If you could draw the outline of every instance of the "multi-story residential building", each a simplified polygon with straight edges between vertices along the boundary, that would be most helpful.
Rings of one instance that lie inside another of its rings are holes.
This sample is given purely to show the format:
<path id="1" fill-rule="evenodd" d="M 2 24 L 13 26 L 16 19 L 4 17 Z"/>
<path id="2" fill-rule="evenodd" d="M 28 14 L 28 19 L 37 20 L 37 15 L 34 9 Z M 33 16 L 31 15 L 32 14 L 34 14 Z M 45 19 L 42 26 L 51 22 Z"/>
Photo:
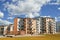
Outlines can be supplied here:
<path id="1" fill-rule="evenodd" d="M 42 17 L 41 21 L 42 19 L 42 24 L 41 22 L 42 26 L 41 24 L 42 28 L 42 32 L 44 33 L 48 33 L 46 34 L 52 33 L 52 34 L 56 33 L 56 23 L 54 18 L 48 17 Z"/>
<path id="2" fill-rule="evenodd" d="M 6 32 L 7 30 L 6 35 L 13 35 L 14 34 L 13 29 L 14 31 L 14 26 L 15 25 L 12 24 L 8 25 L 8 27 L 6 27 Z"/>
<path id="3" fill-rule="evenodd" d="M 25 21 L 26 33 L 27 34 L 36 34 L 36 19 L 32 18 L 25 18 L 24 21 L 25 19 L 24 23 Z"/>
<path id="4" fill-rule="evenodd" d="M 4 33 L 4 26 L 0 26 L 0 35 L 3 35 Z"/>
<path id="5" fill-rule="evenodd" d="M 52 34 L 56 33 L 56 23 L 54 18 L 48 17 L 41 17 L 36 19 L 37 23 L 36 29 L 37 27 L 37 32 L 38 34 L 42 34 L 46 33 L 47 34 L 51 34 L 52 32 Z"/>
<path id="6" fill-rule="evenodd" d="M 7 33 L 7 27 L 9 26 L 5 25 L 1 25 L 0 28 L 0 35 L 6 35 Z"/>
<path id="7" fill-rule="evenodd" d="M 36 35 L 41 34 L 52 34 L 56 33 L 56 23 L 54 18 L 48 17 L 41 17 L 37 18 L 15 18 L 14 20 L 14 24 L 15 25 L 11 24 L 7 26 L 0 26 L 0 34 L 3 35 L 21 35 L 32 34 L 30 35 L 34 34 L 38 34 Z"/>
<path id="8" fill-rule="evenodd" d="M 36 20 L 33 18 L 15 18 L 14 21 L 14 34 L 35 34 L 36 32 Z"/>
<path id="9" fill-rule="evenodd" d="M 36 32 L 37 34 L 41 34 L 41 16 L 40 18 L 36 18 Z"/>
<path id="10" fill-rule="evenodd" d="M 52 33 L 52 34 L 56 33 L 56 23 L 54 18 L 48 17 L 41 17 L 39 18 L 15 18 L 14 21 L 14 34 L 44 34 L 44 33 L 48 34 Z"/>

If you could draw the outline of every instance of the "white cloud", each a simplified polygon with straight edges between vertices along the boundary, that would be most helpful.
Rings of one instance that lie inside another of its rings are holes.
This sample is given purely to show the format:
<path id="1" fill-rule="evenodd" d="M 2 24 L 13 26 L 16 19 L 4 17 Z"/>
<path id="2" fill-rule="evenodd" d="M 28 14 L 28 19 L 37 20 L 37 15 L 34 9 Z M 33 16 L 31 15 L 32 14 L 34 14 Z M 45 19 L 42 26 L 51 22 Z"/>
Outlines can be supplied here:
<path id="1" fill-rule="evenodd" d="M 14 17 L 9 17 L 6 19 L 14 19 Z"/>
<path id="2" fill-rule="evenodd" d="M 12 24 L 12 23 L 6 20 L 4 20 L 0 19 L 0 25 L 7 25 Z"/>
<path id="3" fill-rule="evenodd" d="M 8 1 L 5 5 L 5 6 L 10 14 L 15 15 L 29 15 L 31 17 L 35 17 L 35 15 L 33 14 L 38 14 L 36 15 L 40 14 L 38 13 L 41 9 L 41 7 L 51 1 L 49 0 L 12 0 L 12 2 L 10 5 Z M 15 1 L 15 4 L 12 3 L 14 3 Z M 33 13 L 33 12 L 34 12 L 35 13 Z"/>
<path id="4" fill-rule="evenodd" d="M 0 18 L 3 18 L 4 17 L 4 13 L 0 11 Z"/>
<path id="5" fill-rule="evenodd" d="M 60 10 L 60 7 L 57 9 Z"/>
<path id="6" fill-rule="evenodd" d="M 16 2 L 18 0 L 12 0 L 12 2 Z"/>

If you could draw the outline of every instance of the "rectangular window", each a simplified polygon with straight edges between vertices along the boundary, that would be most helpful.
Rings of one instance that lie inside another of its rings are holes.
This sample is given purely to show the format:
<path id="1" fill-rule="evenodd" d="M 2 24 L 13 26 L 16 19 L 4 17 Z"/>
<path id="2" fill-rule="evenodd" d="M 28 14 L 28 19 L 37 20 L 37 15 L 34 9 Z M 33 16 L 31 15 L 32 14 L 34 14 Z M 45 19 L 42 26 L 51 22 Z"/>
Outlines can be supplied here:
<path id="1" fill-rule="evenodd" d="M 1 28 L 2 32 L 4 29 L 5 28 Z"/>

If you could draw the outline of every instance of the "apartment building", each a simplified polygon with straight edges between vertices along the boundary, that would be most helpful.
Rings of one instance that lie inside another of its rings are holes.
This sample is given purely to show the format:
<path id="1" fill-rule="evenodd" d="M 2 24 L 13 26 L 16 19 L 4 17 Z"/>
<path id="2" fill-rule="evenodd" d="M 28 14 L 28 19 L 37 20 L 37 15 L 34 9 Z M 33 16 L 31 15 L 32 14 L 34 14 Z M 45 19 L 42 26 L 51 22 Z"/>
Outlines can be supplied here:
<path id="1" fill-rule="evenodd" d="M 7 33 L 7 27 L 9 26 L 5 25 L 1 25 L 0 28 L 0 35 L 6 35 Z"/>
<path id="2" fill-rule="evenodd" d="M 41 29 L 41 17 L 37 18 L 36 19 L 36 32 L 37 34 L 41 34 L 42 30 Z"/>
<path id="3" fill-rule="evenodd" d="M 14 20 L 14 24 L 12 24 L 5 26 L 0 26 L 0 35 L 26 35 L 30 34 L 31 35 L 36 34 L 34 35 L 43 34 L 55 34 L 56 32 L 56 23 L 54 18 L 48 17 L 40 17 L 38 18 L 15 18 Z"/>
<path id="4" fill-rule="evenodd" d="M 0 35 L 3 35 L 4 31 L 4 26 L 0 26 Z"/>
<path id="5" fill-rule="evenodd" d="M 36 34 L 36 19 L 32 18 L 25 18 L 24 20 L 26 21 L 24 21 L 25 23 L 24 22 L 26 29 L 26 34 Z"/>
<path id="6" fill-rule="evenodd" d="M 9 24 L 7 28 L 6 26 L 6 35 L 13 35 L 14 34 L 13 29 L 14 31 L 14 26 L 15 25 L 11 24 L 10 25 Z"/>
<path id="7" fill-rule="evenodd" d="M 33 18 L 15 18 L 14 21 L 14 34 L 36 34 L 36 20 Z"/>
<path id="8" fill-rule="evenodd" d="M 51 33 L 53 34 L 56 33 L 56 23 L 54 18 L 48 17 L 42 17 L 41 21 L 42 33 L 52 34 Z"/>
<path id="9" fill-rule="evenodd" d="M 37 34 L 52 34 L 56 33 L 56 23 L 54 18 L 48 17 L 38 17 L 40 18 L 36 18 L 36 23 L 37 25 L 36 26 Z"/>
<path id="10" fill-rule="evenodd" d="M 1 26 L 0 29 L 0 34 L 7 35 L 11 35 L 9 34 L 14 35 L 21 35 L 25 34 L 23 35 L 28 34 L 51 34 L 52 32 L 52 34 L 56 33 L 56 23 L 54 18 L 48 17 L 41 17 L 39 18 L 15 18 L 14 20 L 14 24 L 15 25 L 11 24 L 7 26 Z"/>
<path id="11" fill-rule="evenodd" d="M 14 21 L 14 34 L 52 34 L 56 33 L 56 23 L 54 18 L 48 17 L 40 17 L 38 18 L 15 18 Z"/>

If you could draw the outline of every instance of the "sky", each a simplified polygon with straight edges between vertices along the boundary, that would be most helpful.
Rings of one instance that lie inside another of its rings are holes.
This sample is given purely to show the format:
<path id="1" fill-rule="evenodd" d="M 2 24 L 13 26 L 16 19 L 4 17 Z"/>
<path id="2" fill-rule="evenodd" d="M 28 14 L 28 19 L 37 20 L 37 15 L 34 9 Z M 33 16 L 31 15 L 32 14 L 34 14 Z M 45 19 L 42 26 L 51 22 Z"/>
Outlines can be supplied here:
<path id="1" fill-rule="evenodd" d="M 42 16 L 51 16 L 49 17 L 55 18 L 56 16 L 58 22 L 60 19 L 59 20 L 60 16 L 60 0 L 0 0 L 0 26 L 2 24 L 7 25 L 11 24 L 15 21 L 13 21 L 15 17 L 23 17 L 23 18 L 27 17 L 32 18 Z"/>

